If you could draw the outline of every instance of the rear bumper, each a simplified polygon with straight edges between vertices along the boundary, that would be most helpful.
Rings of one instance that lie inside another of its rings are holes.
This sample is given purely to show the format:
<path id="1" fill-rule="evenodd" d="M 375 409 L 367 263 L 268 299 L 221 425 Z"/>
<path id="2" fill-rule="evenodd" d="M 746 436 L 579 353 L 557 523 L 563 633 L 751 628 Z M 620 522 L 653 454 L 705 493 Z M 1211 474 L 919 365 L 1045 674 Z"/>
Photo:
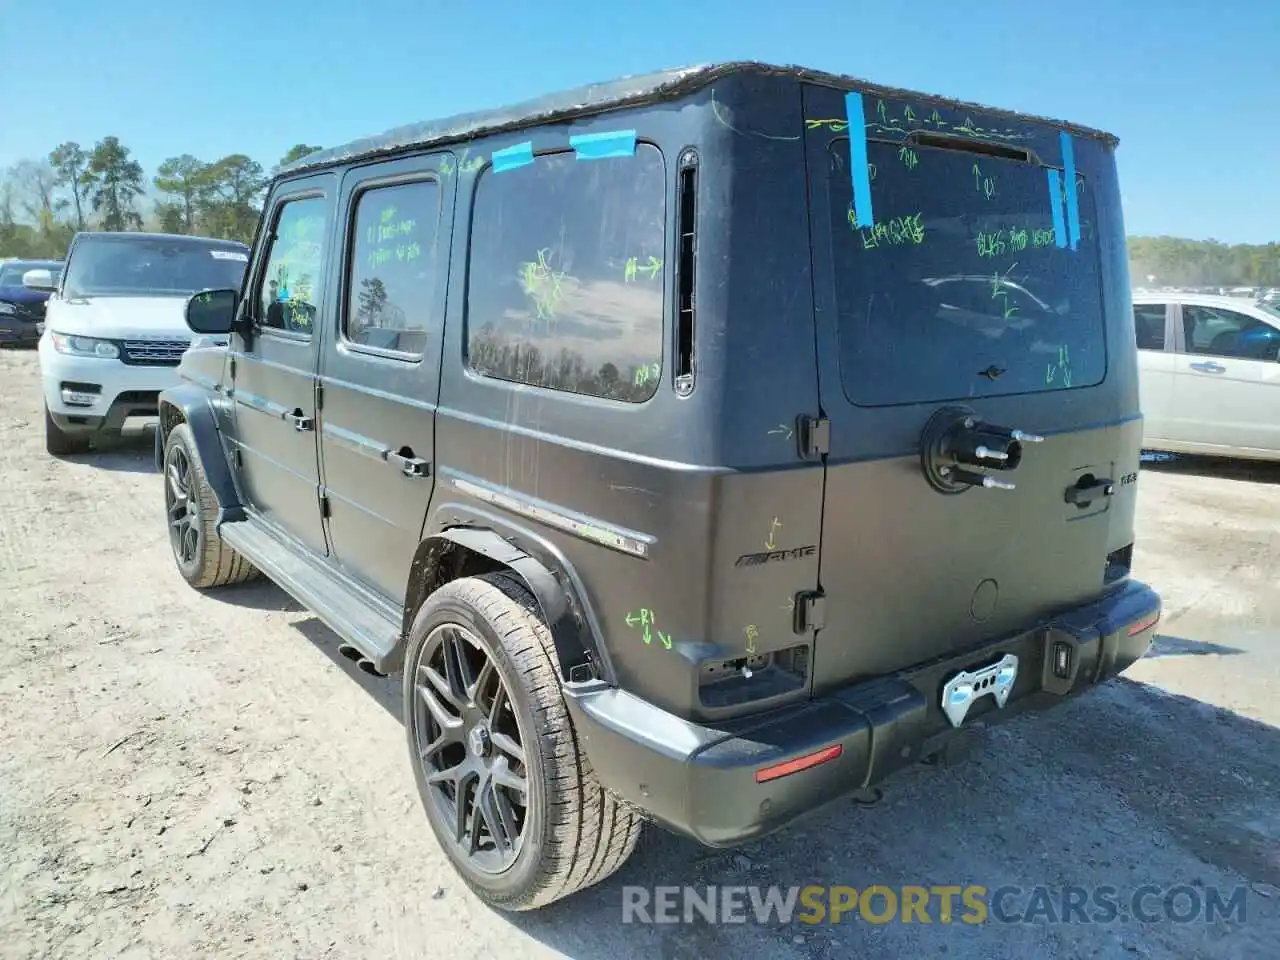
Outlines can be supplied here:
<path id="1" fill-rule="evenodd" d="M 1113 594 L 1059 616 L 1045 626 L 891 675 L 859 683 L 804 703 L 715 728 L 689 723 L 617 688 L 601 687 L 568 691 L 566 698 L 580 740 L 598 777 L 609 790 L 643 810 L 664 826 L 711 846 L 729 846 L 766 834 L 829 802 L 871 785 L 941 749 L 951 737 L 975 724 L 1001 722 L 1025 710 L 1045 710 L 1123 671 L 1147 653 L 1162 609 L 1159 596 L 1144 584 L 1131 580 Z M 942 685 L 958 671 L 991 663 L 1009 652 L 1019 656 L 1019 675 L 1005 708 L 996 710 L 991 696 L 977 702 L 962 727 L 953 729 L 938 704 Z M 764 782 L 757 782 L 756 771 L 837 747 L 840 755 L 817 766 Z M 1067 677 L 1053 675 L 1050 651 L 1063 642 L 1072 648 Z"/>

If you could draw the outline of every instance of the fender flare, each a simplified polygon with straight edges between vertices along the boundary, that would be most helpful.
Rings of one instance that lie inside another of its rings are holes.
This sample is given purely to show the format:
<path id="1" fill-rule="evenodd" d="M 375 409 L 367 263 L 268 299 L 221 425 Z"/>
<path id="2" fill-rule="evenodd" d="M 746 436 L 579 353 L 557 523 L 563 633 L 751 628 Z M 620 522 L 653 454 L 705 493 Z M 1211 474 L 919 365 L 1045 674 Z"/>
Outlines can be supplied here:
<path id="1" fill-rule="evenodd" d="M 562 681 L 571 683 L 590 680 L 611 680 L 612 667 L 591 626 L 594 619 L 581 603 L 578 579 L 559 552 L 528 531 L 523 531 L 495 516 L 490 518 L 484 512 L 467 509 L 476 518 L 470 523 L 461 520 L 460 525 L 443 527 L 420 543 L 410 570 L 409 588 L 404 610 L 403 636 L 407 638 L 418 610 L 433 590 L 444 582 L 436 572 L 445 554 L 454 547 L 460 547 L 507 569 L 520 579 L 538 603 L 556 648 Z M 551 561 L 550 565 L 524 549 L 520 543 L 536 543 Z M 498 529 L 509 526 L 515 535 L 505 537 Z"/>
<path id="2" fill-rule="evenodd" d="M 163 472 L 165 443 L 172 428 L 181 422 L 186 422 L 208 483 L 220 505 L 218 523 L 244 519 L 244 511 L 222 443 L 212 399 L 207 390 L 193 385 L 182 385 L 162 392 L 159 398 L 158 409 L 160 418 L 155 433 L 155 461 L 157 472 Z"/>

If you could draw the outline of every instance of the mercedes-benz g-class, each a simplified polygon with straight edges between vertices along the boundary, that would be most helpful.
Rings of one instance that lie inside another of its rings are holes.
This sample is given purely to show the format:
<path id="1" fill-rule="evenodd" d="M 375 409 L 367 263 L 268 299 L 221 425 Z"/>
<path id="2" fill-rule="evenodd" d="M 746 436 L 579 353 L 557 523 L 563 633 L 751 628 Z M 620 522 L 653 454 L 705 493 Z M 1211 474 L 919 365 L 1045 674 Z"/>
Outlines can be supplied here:
<path id="1" fill-rule="evenodd" d="M 182 576 L 202 589 L 265 574 L 326 622 L 364 670 L 402 676 L 408 753 L 431 827 L 458 870 L 483 899 L 510 910 L 541 906 L 610 875 L 632 851 L 645 818 L 717 847 L 752 839 L 942 751 L 969 728 L 1057 704 L 1124 670 L 1147 650 L 1162 608 L 1156 593 L 1130 576 L 1141 427 L 1134 332 L 1113 137 L 1086 128 L 799 69 L 740 63 L 687 69 L 595 85 L 508 109 L 413 126 L 308 156 L 275 175 L 242 290 L 204 290 L 189 301 L 187 321 L 196 333 L 231 334 L 228 348 L 192 348 L 179 367 L 185 383 L 162 393 L 157 448 L 173 548 Z"/>

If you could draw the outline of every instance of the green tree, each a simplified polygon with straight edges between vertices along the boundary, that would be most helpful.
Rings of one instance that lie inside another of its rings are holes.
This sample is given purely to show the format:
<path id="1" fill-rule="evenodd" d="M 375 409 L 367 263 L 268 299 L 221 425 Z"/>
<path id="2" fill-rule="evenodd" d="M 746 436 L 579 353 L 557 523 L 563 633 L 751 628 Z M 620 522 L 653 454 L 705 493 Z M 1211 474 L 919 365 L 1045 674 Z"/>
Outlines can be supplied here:
<path id="1" fill-rule="evenodd" d="M 1249 245 L 1245 244 L 1227 245 L 1215 240 L 1198 240 L 1162 236 L 1158 237 L 1129 237 L 1128 244 L 1132 282 L 1139 286 L 1153 283 L 1158 286 L 1280 286 L 1280 244 Z"/>
<path id="2" fill-rule="evenodd" d="M 203 232 L 218 237 L 250 242 L 260 214 L 262 193 L 266 182 L 261 164 L 242 154 L 232 154 L 209 164 L 203 175 L 200 204 Z"/>
<path id="3" fill-rule="evenodd" d="M 167 159 L 161 163 L 153 180 L 155 187 L 164 194 L 172 196 L 174 200 L 166 200 L 157 205 L 157 211 L 167 231 L 192 234 L 195 230 L 197 208 L 203 192 L 208 189 L 208 165 L 188 153 Z M 173 218 L 169 207 L 177 207 L 181 215 L 177 222 Z"/>
<path id="4" fill-rule="evenodd" d="M 13 166 L 9 178 L 15 190 L 15 196 L 25 217 L 30 221 L 38 223 L 44 215 L 52 216 L 60 205 L 54 196 L 57 186 L 57 174 L 51 165 L 45 161 L 31 160 L 23 160 Z"/>
<path id="5" fill-rule="evenodd" d="M 140 163 L 129 158 L 131 152 L 115 136 L 109 136 L 98 142 L 89 156 L 88 165 L 82 179 L 95 212 L 101 215 L 103 229 L 113 231 L 141 228 L 141 217 L 133 207 L 134 201 L 143 191 L 143 173 Z"/>
<path id="6" fill-rule="evenodd" d="M 74 232 L 73 226 L 57 220 L 57 211 L 67 204 L 56 196 L 57 174 L 46 161 L 27 159 L 13 165 L 3 181 L 3 195 L 0 199 L 0 254 L 7 255 L 46 257 L 63 257 Z"/>
<path id="7" fill-rule="evenodd" d="M 158 201 L 155 206 L 155 212 L 158 228 L 161 232 L 176 234 L 191 233 L 183 207 L 180 203 Z"/>
<path id="8" fill-rule="evenodd" d="M 55 148 L 49 155 L 49 161 L 57 176 L 57 185 L 71 190 L 75 216 L 75 229 L 82 230 L 86 227 L 84 209 L 86 202 L 86 187 L 83 179 L 88 167 L 88 156 L 78 143 L 69 140 Z"/>
<path id="9" fill-rule="evenodd" d="M 322 147 L 308 145 L 304 143 L 300 143 L 293 146 L 281 159 L 273 170 L 273 173 L 295 162 L 305 156 L 323 149 Z"/>

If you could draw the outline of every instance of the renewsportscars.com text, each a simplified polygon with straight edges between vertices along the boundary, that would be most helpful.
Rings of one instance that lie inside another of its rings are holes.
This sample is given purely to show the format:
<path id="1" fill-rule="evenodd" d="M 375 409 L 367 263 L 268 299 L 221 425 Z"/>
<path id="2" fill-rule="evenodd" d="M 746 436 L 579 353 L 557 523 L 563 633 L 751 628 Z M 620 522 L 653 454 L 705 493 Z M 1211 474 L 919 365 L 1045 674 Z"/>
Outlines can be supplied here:
<path id="1" fill-rule="evenodd" d="M 939 885 L 869 886 L 860 889 L 848 886 L 788 886 L 623 887 L 623 922 L 654 924 L 704 923 L 817 924 L 859 921 L 875 924 L 906 923 L 1018 924 L 1213 923 L 1221 920 L 1246 921 L 1247 887 L 1227 889 L 1183 884 L 1166 887 L 1146 885 L 1127 890 L 1111 886 L 1020 886 Z"/>

